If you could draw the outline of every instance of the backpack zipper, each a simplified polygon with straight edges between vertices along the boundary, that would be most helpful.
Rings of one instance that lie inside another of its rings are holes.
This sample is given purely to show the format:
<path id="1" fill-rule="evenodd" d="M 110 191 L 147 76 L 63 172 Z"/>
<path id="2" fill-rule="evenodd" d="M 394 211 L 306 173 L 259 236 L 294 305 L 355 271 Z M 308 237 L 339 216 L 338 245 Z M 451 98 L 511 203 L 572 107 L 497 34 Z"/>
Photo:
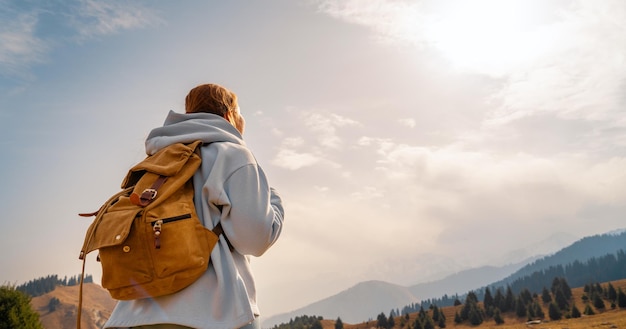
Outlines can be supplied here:
<path id="1" fill-rule="evenodd" d="M 154 243 L 155 249 L 160 249 L 161 245 L 160 241 L 160 237 L 162 230 L 162 225 L 168 223 L 180 220 L 192 218 L 191 214 L 185 214 L 183 215 L 156 220 L 150 224 L 153 226 L 154 238 Z"/>

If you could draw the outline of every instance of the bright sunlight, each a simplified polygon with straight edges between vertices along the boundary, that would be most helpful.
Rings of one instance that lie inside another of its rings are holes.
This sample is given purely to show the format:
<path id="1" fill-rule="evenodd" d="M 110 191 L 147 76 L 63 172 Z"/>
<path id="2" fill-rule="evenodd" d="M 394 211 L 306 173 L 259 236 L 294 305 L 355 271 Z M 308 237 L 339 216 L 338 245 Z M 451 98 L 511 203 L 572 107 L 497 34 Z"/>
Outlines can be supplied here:
<path id="1" fill-rule="evenodd" d="M 508 73 L 525 64 L 534 60 L 549 49 L 552 43 L 552 35 L 546 27 L 537 23 L 536 17 L 541 5 L 539 1 L 517 0 L 479 0 L 467 1 L 440 1 L 437 15 L 427 26 L 426 37 L 444 56 L 460 69 L 466 69 L 496 76 Z"/>

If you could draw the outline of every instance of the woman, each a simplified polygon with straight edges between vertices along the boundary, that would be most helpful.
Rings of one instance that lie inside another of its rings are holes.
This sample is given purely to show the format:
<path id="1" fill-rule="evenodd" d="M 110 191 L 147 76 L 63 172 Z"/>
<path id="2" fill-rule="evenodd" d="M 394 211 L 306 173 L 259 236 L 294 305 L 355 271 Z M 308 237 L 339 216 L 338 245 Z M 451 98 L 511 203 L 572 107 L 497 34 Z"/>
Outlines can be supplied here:
<path id="1" fill-rule="evenodd" d="M 249 257 L 262 255 L 278 238 L 282 229 L 284 214 L 281 198 L 269 184 L 264 173 L 242 139 L 245 121 L 240 112 L 236 95 L 225 88 L 215 84 L 205 84 L 193 88 L 186 97 L 186 114 L 170 111 L 163 126 L 152 130 L 146 141 L 146 152 L 150 155 L 171 144 L 180 142 L 187 143 L 201 139 L 203 143 L 201 149 L 202 165 L 194 175 L 195 205 L 199 218 L 207 228 L 211 229 L 220 222 L 224 232 L 211 254 L 211 262 L 203 276 L 191 285 L 179 292 L 166 296 L 126 301 L 119 301 L 104 328 L 147 328 L 151 329 L 182 328 L 231 329 L 244 327 L 248 329 L 260 328 L 254 278 L 250 268 Z"/>

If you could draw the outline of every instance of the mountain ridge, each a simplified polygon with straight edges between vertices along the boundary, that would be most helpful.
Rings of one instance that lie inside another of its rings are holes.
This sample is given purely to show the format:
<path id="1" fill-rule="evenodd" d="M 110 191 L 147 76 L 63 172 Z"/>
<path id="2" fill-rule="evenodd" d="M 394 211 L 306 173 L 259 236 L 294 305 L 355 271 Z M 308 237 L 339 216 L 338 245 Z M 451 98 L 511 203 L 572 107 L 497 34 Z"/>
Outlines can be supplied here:
<path id="1" fill-rule="evenodd" d="M 378 310 L 373 312 L 369 310 L 375 307 L 371 300 L 381 301 L 387 300 L 392 296 L 399 296 L 395 291 L 386 296 L 382 297 L 385 291 L 378 289 L 380 295 L 376 299 L 364 300 L 356 296 L 349 296 L 351 288 L 317 302 L 292 311 L 270 316 L 261 323 L 265 329 L 281 323 L 287 323 L 292 318 L 302 314 L 321 316 L 328 319 L 336 318 L 337 309 L 342 309 L 341 320 L 347 323 L 356 323 L 372 317 L 381 312 L 387 312 L 412 303 L 426 300 L 430 298 L 439 298 L 451 292 L 436 291 L 437 288 L 445 287 L 449 284 L 455 284 L 456 277 L 461 277 L 466 273 L 479 279 L 455 293 L 463 293 L 502 281 L 506 278 L 514 278 L 516 272 L 527 270 L 530 263 L 538 263 L 542 266 L 548 266 L 560 262 L 564 264 L 572 261 L 569 251 L 574 250 L 582 253 L 581 258 L 586 259 L 596 256 L 602 256 L 611 250 L 616 251 L 626 246 L 626 243 L 622 244 L 614 240 L 626 239 L 626 230 L 615 230 L 608 233 L 585 237 L 548 256 L 538 256 L 521 263 L 499 267 L 485 266 L 456 273 L 437 281 L 414 285 L 409 287 L 392 284 L 394 291 L 403 290 L 410 293 L 404 299 L 400 298 L 394 300 L 394 304 L 377 303 Z M 609 241 L 606 248 L 593 248 L 585 245 L 593 244 L 603 245 L 597 242 L 603 239 Z M 479 283 L 478 281 L 485 278 L 480 274 L 501 276 L 488 282 Z M 555 259 L 554 256 L 569 255 L 558 261 L 545 262 L 544 259 Z M 361 290 L 371 280 L 356 284 L 353 288 L 360 286 Z M 350 304 L 349 313 L 341 304 Z M 359 310 L 364 309 L 364 303 L 369 303 L 367 312 Z M 333 312 L 323 313 L 324 310 L 334 310 Z M 420 293 L 424 296 L 416 296 L 415 293 Z M 316 304 L 315 309 L 309 306 Z M 516 266 L 520 266 L 517 270 L 513 270 Z M 509 269 L 512 272 L 506 273 Z M 380 289 L 381 284 L 377 284 Z"/>
<path id="2" fill-rule="evenodd" d="M 463 293 L 493 284 L 504 278 L 508 278 L 533 264 L 545 266 L 574 258 L 577 260 L 592 257 L 594 252 L 604 254 L 609 250 L 626 246 L 626 230 L 615 230 L 608 233 L 583 238 L 551 255 L 541 257 L 537 256 L 523 262 L 501 266 L 484 266 L 454 273 L 439 280 L 407 286 L 376 280 L 364 281 L 333 295 L 295 310 L 268 317 L 267 319 L 262 318 L 262 328 L 268 328 L 281 323 L 287 323 L 291 318 L 301 315 L 321 316 L 327 319 L 341 318 L 345 323 L 357 323 L 371 319 L 382 312 L 386 313 L 413 303 L 419 303 L 431 298 L 439 298 L 446 294 Z M 38 313 L 46 328 L 66 328 L 75 326 L 76 308 L 78 301 L 78 286 L 59 286 L 51 292 L 31 299 L 31 304 Z M 89 329 L 101 327 L 110 315 L 116 303 L 105 289 L 94 283 L 87 283 L 85 287 L 83 308 L 83 328 Z M 554 262 L 555 257 L 561 259 Z M 577 254 L 581 257 L 571 256 Z"/>

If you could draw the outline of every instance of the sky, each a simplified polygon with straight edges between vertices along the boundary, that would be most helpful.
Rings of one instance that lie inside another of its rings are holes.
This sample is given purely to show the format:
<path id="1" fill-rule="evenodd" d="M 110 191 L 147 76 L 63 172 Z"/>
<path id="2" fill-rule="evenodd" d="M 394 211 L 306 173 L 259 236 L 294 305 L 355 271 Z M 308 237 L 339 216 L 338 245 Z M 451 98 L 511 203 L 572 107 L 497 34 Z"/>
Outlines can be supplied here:
<path id="1" fill-rule="evenodd" d="M 0 282 L 20 284 L 50 274 L 73 276 L 81 272 L 78 254 L 91 219 L 78 218 L 77 213 L 93 211 L 118 190 L 128 168 L 145 157 L 144 140 L 150 130 L 161 125 L 168 111 L 183 111 L 186 92 L 200 83 L 218 83 L 236 92 L 247 124 L 244 138 L 273 185 L 281 193 L 286 213 L 282 237 L 264 256 L 252 259 L 263 317 L 297 309 L 369 279 L 407 285 L 430 281 L 466 268 L 521 261 L 504 255 L 558 237 L 574 239 L 626 228 L 626 2 L 619 0 L 346 0 L 188 1 L 0 0 L 0 251 Z M 92 253 L 86 269 L 98 283 L 101 270 Z"/>

